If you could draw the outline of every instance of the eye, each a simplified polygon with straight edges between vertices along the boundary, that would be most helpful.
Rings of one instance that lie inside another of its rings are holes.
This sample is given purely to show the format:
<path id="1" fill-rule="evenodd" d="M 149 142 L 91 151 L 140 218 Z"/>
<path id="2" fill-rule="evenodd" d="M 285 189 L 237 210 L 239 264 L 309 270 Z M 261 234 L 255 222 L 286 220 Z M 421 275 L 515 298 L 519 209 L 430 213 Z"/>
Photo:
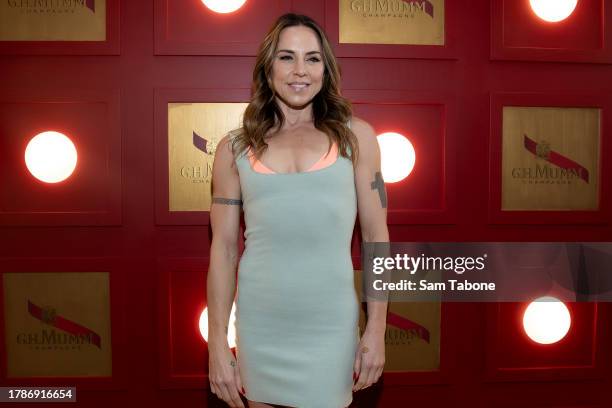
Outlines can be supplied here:
<path id="1" fill-rule="evenodd" d="M 289 55 L 283 55 L 278 58 L 281 60 L 289 60 L 293 58 Z"/>
<path id="2" fill-rule="evenodd" d="M 309 59 L 309 61 L 316 62 L 320 62 L 320 59 L 316 57 L 313 57 Z"/>

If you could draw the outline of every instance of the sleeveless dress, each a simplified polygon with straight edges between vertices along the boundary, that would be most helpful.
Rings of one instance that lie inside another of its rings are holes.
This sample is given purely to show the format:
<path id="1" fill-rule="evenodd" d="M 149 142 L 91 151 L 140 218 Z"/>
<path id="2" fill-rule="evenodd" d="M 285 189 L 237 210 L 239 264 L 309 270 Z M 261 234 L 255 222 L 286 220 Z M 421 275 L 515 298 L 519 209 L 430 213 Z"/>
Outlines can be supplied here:
<path id="1" fill-rule="evenodd" d="M 236 301 L 236 354 L 246 395 L 248 400 L 301 408 L 339 408 L 348 406 L 352 402 L 353 364 L 359 340 L 359 304 L 355 290 L 350 245 L 357 212 L 357 207 L 353 168 L 350 160 L 339 155 L 332 164 L 298 173 L 257 172 L 251 165 L 248 150 L 236 158 L 241 187 L 245 225 L 245 249 L 239 262 Z"/>

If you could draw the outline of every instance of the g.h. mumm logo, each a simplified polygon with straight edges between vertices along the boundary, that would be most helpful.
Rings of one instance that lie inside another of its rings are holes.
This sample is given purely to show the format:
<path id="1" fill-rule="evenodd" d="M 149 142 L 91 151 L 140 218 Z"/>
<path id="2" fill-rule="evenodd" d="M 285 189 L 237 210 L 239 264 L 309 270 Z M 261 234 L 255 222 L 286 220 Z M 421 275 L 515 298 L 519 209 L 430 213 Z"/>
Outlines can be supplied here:
<path id="1" fill-rule="evenodd" d="M 99 334 L 88 328 L 78 323 L 58 315 L 55 308 L 51 307 L 42 307 L 28 300 L 27 304 L 28 312 L 32 317 L 51 327 L 51 329 L 43 329 L 39 332 L 17 333 L 17 344 L 21 344 L 28 345 L 36 349 L 49 350 L 77 348 L 85 344 L 92 344 L 101 350 L 101 338 Z"/>
<path id="2" fill-rule="evenodd" d="M 192 183 L 209 183 L 212 176 L 212 164 L 216 149 L 217 144 L 212 140 L 208 140 L 194 131 L 192 131 L 192 143 L 194 147 L 208 156 L 209 160 L 207 160 L 206 166 L 198 165 L 181 167 L 180 171 L 181 177 L 191 179 Z"/>
<path id="3" fill-rule="evenodd" d="M 569 158 L 553 150 L 548 141 L 544 140 L 537 142 L 524 134 L 523 143 L 524 148 L 538 159 L 546 162 L 542 165 L 537 161 L 534 167 L 516 167 L 512 169 L 512 178 L 521 179 L 524 183 L 533 184 L 571 184 L 572 180 L 582 179 L 585 183 L 589 184 L 589 171 L 583 166 Z"/>
<path id="4" fill-rule="evenodd" d="M 350 8 L 352 12 L 359 13 L 364 17 L 413 17 L 415 13 L 424 13 L 428 15 L 433 19 L 434 15 L 434 6 L 430 1 L 425 0 L 352 0 L 350 4 Z"/>
<path id="5" fill-rule="evenodd" d="M 9 7 L 14 8 L 19 8 L 22 13 L 43 14 L 53 14 L 74 13 L 75 10 L 79 8 L 87 8 L 93 13 L 95 13 L 95 0 L 8 0 Z"/>

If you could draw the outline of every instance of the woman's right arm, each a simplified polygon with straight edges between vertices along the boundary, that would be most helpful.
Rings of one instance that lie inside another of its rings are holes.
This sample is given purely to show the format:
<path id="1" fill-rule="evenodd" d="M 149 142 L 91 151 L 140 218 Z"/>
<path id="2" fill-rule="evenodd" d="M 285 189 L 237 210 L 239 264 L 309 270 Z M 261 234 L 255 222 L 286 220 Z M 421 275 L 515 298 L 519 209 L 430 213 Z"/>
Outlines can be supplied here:
<path id="1" fill-rule="evenodd" d="M 227 341 L 228 323 L 236 286 L 236 269 L 238 262 L 238 245 L 241 204 L 241 192 L 238 172 L 235 165 L 229 136 L 225 135 L 220 141 L 217 147 L 213 164 L 212 187 L 212 200 L 210 212 L 210 218 L 213 235 L 210 252 L 210 261 L 207 277 L 207 301 L 209 320 L 208 326 L 209 376 L 212 391 L 232 407 L 244 407 L 239 395 L 242 390 L 239 368 Z"/>

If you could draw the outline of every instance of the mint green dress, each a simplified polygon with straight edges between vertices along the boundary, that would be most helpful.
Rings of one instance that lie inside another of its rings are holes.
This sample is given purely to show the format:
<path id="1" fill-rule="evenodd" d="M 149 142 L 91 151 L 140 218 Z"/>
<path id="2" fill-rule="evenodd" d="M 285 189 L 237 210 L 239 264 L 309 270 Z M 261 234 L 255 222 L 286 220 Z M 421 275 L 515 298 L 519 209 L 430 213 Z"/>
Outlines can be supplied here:
<path id="1" fill-rule="evenodd" d="M 339 155 L 334 163 L 318 170 L 287 174 L 283 173 L 267 174 L 254 172 L 245 153 L 236 159 L 241 185 L 245 226 L 245 249 L 239 263 L 236 303 L 237 358 L 247 398 L 252 401 L 302 408 L 339 408 L 348 406 L 352 402 L 353 366 L 359 339 L 359 304 L 355 290 L 350 245 L 357 212 L 353 167 L 350 160 Z"/>

